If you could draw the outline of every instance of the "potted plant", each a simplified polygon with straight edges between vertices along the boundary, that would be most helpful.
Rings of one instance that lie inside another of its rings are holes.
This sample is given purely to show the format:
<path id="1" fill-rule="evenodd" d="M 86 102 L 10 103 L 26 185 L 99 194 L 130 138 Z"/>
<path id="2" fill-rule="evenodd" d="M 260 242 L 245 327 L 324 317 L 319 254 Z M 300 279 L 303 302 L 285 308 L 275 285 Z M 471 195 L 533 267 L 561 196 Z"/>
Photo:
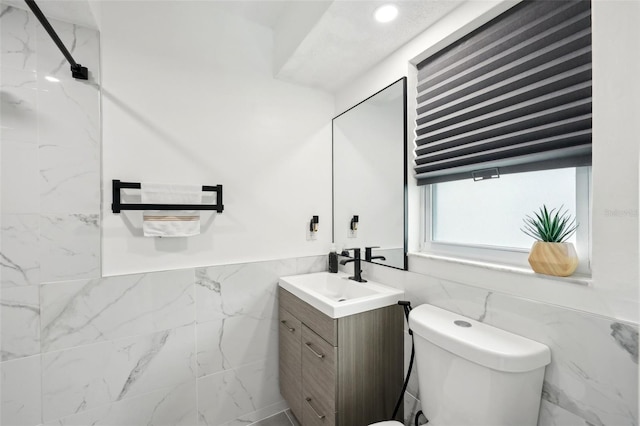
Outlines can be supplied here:
<path id="1" fill-rule="evenodd" d="M 544 204 L 538 212 L 534 212 L 534 217 L 527 215 L 523 220 L 525 224 L 521 231 L 535 239 L 528 258 L 529 263 L 534 271 L 538 273 L 557 276 L 570 276 L 576 270 L 578 263 L 578 258 L 573 244 L 565 241 L 574 234 L 578 226 L 574 217 L 573 220 L 566 209 L 563 213 L 562 208 L 548 210 Z"/>

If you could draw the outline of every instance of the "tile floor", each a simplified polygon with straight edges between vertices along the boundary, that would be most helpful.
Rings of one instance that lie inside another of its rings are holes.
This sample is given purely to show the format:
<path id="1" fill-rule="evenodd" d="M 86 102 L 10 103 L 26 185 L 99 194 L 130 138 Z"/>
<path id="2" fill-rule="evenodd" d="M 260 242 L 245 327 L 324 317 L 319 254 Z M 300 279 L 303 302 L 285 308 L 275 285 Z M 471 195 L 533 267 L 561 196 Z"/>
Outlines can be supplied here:
<path id="1" fill-rule="evenodd" d="M 287 410 L 252 424 L 251 426 L 300 426 L 300 425 L 292 414 L 290 410 Z"/>

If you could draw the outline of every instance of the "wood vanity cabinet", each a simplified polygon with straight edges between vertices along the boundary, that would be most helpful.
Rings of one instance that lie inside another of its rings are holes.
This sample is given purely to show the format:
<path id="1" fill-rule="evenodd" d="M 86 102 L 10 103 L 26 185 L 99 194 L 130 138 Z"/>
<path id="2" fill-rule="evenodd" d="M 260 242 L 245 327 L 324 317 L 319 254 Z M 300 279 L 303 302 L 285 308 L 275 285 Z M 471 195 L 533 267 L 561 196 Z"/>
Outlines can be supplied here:
<path id="1" fill-rule="evenodd" d="M 364 426 L 378 421 L 389 420 L 403 385 L 403 310 L 398 304 L 337 319 L 332 319 L 284 289 L 279 288 L 279 349 L 280 391 L 302 426 Z M 402 420 L 402 406 L 396 419 Z"/>

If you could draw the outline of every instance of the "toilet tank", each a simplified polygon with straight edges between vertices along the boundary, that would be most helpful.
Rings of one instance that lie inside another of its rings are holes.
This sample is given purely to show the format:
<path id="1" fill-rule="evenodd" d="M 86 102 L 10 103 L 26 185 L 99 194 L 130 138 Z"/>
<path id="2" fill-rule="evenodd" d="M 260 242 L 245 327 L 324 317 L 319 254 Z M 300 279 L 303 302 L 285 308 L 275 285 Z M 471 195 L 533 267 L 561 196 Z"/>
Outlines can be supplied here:
<path id="1" fill-rule="evenodd" d="M 537 424 L 545 367 L 550 361 L 550 349 L 543 344 L 430 305 L 421 305 L 411 311 L 409 321 L 414 337 L 420 398 L 423 412 L 429 420 L 429 425 L 442 426 L 476 425 L 491 426 L 514 425 L 525 426 Z"/>

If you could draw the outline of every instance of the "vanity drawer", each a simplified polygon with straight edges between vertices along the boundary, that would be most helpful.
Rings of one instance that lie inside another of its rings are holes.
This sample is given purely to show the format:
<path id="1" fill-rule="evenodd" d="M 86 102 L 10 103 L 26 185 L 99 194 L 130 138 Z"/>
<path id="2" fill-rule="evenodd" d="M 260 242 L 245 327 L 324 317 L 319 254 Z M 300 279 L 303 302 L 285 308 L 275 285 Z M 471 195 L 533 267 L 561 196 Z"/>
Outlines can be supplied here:
<path id="1" fill-rule="evenodd" d="M 302 424 L 305 426 L 336 426 L 336 413 L 320 414 L 317 409 L 315 400 L 309 397 L 309 401 L 305 400 L 303 402 L 303 411 Z"/>
<path id="2" fill-rule="evenodd" d="M 326 419 L 333 418 L 336 411 L 337 362 L 337 349 L 328 343 L 303 324 L 302 329 L 302 363 L 304 367 L 302 372 L 304 425 L 307 425 L 306 418 L 312 414 L 315 414 L 315 421 L 324 420 L 318 418 L 317 414 L 324 415 Z M 308 411 L 312 406 L 316 413 Z"/>
<path id="3" fill-rule="evenodd" d="M 282 288 L 279 288 L 279 305 L 285 309 L 329 343 L 334 346 L 337 346 L 337 320 L 331 318 L 297 297 Z"/>
<path id="4" fill-rule="evenodd" d="M 302 418 L 302 385 L 301 381 L 302 369 L 302 360 L 301 345 L 302 335 L 301 322 L 283 308 L 279 308 L 279 353 L 280 389 L 281 394 L 289 403 L 291 410 L 297 418 Z"/>

